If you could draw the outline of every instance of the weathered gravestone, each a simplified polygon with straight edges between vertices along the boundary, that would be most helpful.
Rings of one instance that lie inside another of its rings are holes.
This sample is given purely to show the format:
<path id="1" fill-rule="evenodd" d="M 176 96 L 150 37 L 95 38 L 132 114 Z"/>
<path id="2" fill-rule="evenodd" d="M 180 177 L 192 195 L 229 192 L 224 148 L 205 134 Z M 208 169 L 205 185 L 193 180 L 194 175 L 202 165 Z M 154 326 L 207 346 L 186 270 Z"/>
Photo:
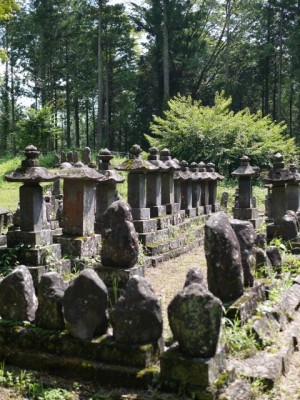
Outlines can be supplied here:
<path id="1" fill-rule="evenodd" d="M 243 267 L 244 283 L 245 287 L 252 287 L 254 283 L 253 270 L 255 266 L 254 246 L 256 238 L 256 232 L 251 222 L 234 219 L 230 221 L 230 223 L 235 232 L 238 239 L 240 245 L 242 265 Z"/>
<path id="2" fill-rule="evenodd" d="M 102 242 L 101 255 L 102 265 L 119 268 L 124 268 L 124 269 L 133 267 L 137 261 L 139 250 L 138 236 L 134 226 L 131 211 L 131 207 L 125 202 L 120 200 L 113 203 L 110 206 L 103 215 L 103 223 Z"/>
<path id="3" fill-rule="evenodd" d="M 282 236 L 283 240 L 288 242 L 295 241 L 298 239 L 299 231 L 299 224 L 296 212 L 291 210 L 288 210 L 284 216 L 282 220 Z"/>
<path id="4" fill-rule="evenodd" d="M 170 326 L 175 340 L 178 341 L 180 349 L 189 356 L 196 357 L 211 357 L 215 355 L 219 341 L 222 313 L 222 302 L 217 298 L 203 286 L 197 283 L 192 283 L 175 295 L 168 308 L 168 314 Z"/>
<path id="5" fill-rule="evenodd" d="M 41 280 L 38 287 L 38 308 L 36 314 L 36 319 L 35 321 L 37 325 L 45 329 L 63 329 L 65 325 L 63 316 L 62 305 L 63 297 L 67 286 L 58 272 L 49 272 L 41 275 Z"/>
<path id="6" fill-rule="evenodd" d="M 196 283 L 203 285 L 201 286 L 206 286 L 206 284 L 203 273 L 198 267 L 194 266 L 195 267 L 191 267 L 188 271 L 184 285 L 185 288 L 191 284 Z"/>
<path id="7" fill-rule="evenodd" d="M 156 342 L 161 338 L 163 325 L 161 309 L 159 301 L 152 287 L 145 277 L 134 275 L 128 282 L 123 296 L 121 296 L 111 314 L 111 322 L 113 329 L 115 339 L 117 342 L 131 344 L 139 344 Z"/>
<path id="8" fill-rule="evenodd" d="M 244 282 L 241 255 L 239 242 L 235 233 L 231 226 L 228 218 L 224 212 L 217 212 L 210 217 L 206 222 L 205 227 L 205 253 L 207 264 L 207 275 L 208 287 L 210 291 L 224 302 L 230 302 L 235 300 L 243 294 L 244 288 Z"/>
<path id="9" fill-rule="evenodd" d="M 279 249 L 275 246 L 272 245 L 267 247 L 266 252 L 267 256 L 271 263 L 273 269 L 277 274 L 281 274 L 282 270 L 282 258 Z"/>
<path id="10" fill-rule="evenodd" d="M 0 284 L 0 316 L 4 319 L 16 321 L 34 321 L 36 312 L 38 305 L 38 301 L 35 292 L 32 277 L 27 267 L 23 265 L 20 265 L 4 278 Z"/>
<path id="11" fill-rule="evenodd" d="M 63 309 L 66 326 L 72 336 L 82 339 L 90 339 L 95 336 L 99 336 L 106 333 L 108 326 L 108 318 L 107 314 L 108 300 L 108 294 L 106 286 L 93 269 L 84 269 L 70 284 L 66 290 L 63 299 Z"/>

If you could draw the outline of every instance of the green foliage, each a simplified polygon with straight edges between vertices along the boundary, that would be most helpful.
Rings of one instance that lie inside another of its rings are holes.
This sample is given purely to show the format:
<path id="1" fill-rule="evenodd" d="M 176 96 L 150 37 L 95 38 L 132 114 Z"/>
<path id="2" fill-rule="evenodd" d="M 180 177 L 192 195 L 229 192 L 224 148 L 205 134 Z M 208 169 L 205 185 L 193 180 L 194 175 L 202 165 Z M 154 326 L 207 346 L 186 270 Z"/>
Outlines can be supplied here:
<path id="1" fill-rule="evenodd" d="M 174 157 L 191 161 L 213 161 L 225 174 L 228 170 L 229 165 L 238 165 L 240 157 L 245 154 L 249 156 L 252 164 L 262 166 L 268 162 L 274 151 L 280 151 L 285 157 L 287 162 L 296 158 L 296 150 L 293 139 L 287 138 L 284 133 L 286 128 L 283 123 L 275 124 L 269 116 L 263 118 L 261 113 L 251 114 L 248 108 L 236 113 L 230 111 L 231 98 L 226 98 L 223 92 L 216 94 L 215 103 L 212 107 L 202 105 L 200 101 L 193 101 L 191 97 L 178 96 L 169 101 L 169 109 L 165 111 L 163 118 L 155 116 L 150 128 L 154 138 L 146 136 L 151 145 L 156 145 L 161 149 L 165 147 L 170 149 Z"/>
<path id="2" fill-rule="evenodd" d="M 19 150 L 23 150 L 27 145 L 32 144 L 36 146 L 39 150 L 39 151 L 47 153 L 53 140 L 60 135 L 61 129 L 56 127 L 54 123 L 54 119 L 53 112 L 51 105 L 47 105 L 37 110 L 33 108 L 28 108 L 26 114 L 25 118 L 19 121 L 17 125 L 16 142 Z"/>

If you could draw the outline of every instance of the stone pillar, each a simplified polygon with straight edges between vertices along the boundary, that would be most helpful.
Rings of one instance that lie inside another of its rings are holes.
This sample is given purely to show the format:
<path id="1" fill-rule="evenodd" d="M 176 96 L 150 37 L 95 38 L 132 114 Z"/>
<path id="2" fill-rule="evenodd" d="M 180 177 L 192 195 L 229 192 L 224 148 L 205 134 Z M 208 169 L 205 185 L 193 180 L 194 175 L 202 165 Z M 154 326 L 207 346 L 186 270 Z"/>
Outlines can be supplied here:
<path id="1" fill-rule="evenodd" d="M 172 214 L 178 212 L 179 208 L 178 204 L 175 200 L 174 176 L 174 171 L 179 170 L 181 166 L 177 162 L 171 159 L 170 152 L 168 149 L 163 149 L 161 152 L 160 160 L 164 162 L 166 166 L 170 169 L 162 171 L 162 204 L 166 206 L 166 210 L 167 214 Z"/>
<path id="2" fill-rule="evenodd" d="M 94 235 L 95 213 L 95 185 L 104 176 L 93 169 L 86 167 L 83 163 L 79 162 L 72 167 L 64 168 L 60 171 L 60 175 L 64 180 L 64 190 L 63 219 L 62 223 L 63 227 L 63 236 L 57 240 L 61 243 L 63 254 L 71 254 L 78 257 L 92 257 L 99 253 L 100 249 L 100 235 Z"/>
<path id="3" fill-rule="evenodd" d="M 206 166 L 206 170 L 210 177 L 209 184 L 209 190 L 208 188 L 209 194 L 209 204 L 211 207 L 212 212 L 217 212 L 219 207 L 218 208 L 217 201 L 217 181 L 223 179 L 224 177 L 216 172 L 215 171 L 215 165 L 212 163 L 208 163 Z"/>
<path id="4" fill-rule="evenodd" d="M 117 184 L 124 182 L 125 178 L 118 174 L 114 169 L 110 162 L 114 157 L 108 149 L 103 149 L 99 152 L 98 157 L 99 162 L 98 169 L 99 173 L 103 174 L 103 178 L 96 184 L 96 203 L 95 226 L 95 233 L 101 233 L 103 226 L 102 225 L 103 214 L 107 209 L 117 198 Z"/>
<path id="5" fill-rule="evenodd" d="M 298 213 L 300 208 L 300 175 L 297 168 L 295 164 L 291 164 L 289 168 L 290 171 L 295 178 L 295 181 L 293 181 L 287 184 L 286 192 L 287 198 L 287 208 L 288 210 L 292 210 Z"/>
<path id="6" fill-rule="evenodd" d="M 176 176 L 177 180 L 181 182 L 181 210 L 185 210 L 185 214 L 189 217 L 193 217 L 196 216 L 196 209 L 192 207 L 192 175 L 189 170 L 187 162 L 183 160 L 180 164 L 181 168 L 181 170 L 176 173 Z"/>
<path id="7" fill-rule="evenodd" d="M 240 160 L 240 164 L 239 168 L 232 173 L 232 176 L 237 177 L 238 181 L 238 187 L 235 207 L 233 209 L 234 218 L 237 219 L 250 221 L 253 224 L 254 228 L 259 228 L 262 222 L 262 218 L 259 218 L 258 212 L 257 208 L 253 205 L 252 182 L 252 177 L 257 173 L 250 164 L 248 156 L 243 156 Z"/>
<path id="8" fill-rule="evenodd" d="M 211 206 L 209 204 L 209 179 L 210 179 L 209 175 L 206 171 L 206 167 L 204 162 L 200 162 L 198 165 L 199 169 L 199 175 L 201 180 L 200 182 L 201 192 L 200 203 L 200 207 L 204 207 L 203 208 L 205 214 L 210 214 L 212 210 Z"/>
<path id="9" fill-rule="evenodd" d="M 193 162 L 190 166 L 190 170 L 192 174 L 192 207 L 196 209 L 196 213 L 197 215 L 201 215 L 204 213 L 204 209 L 201 205 L 201 191 L 202 187 L 201 182 L 201 176 L 199 172 L 199 168 L 197 163 Z"/>
<path id="10" fill-rule="evenodd" d="M 146 206 L 150 208 L 150 214 L 152 218 L 159 217 L 166 215 L 166 205 L 162 205 L 161 199 L 162 197 L 162 171 L 167 171 L 170 169 L 163 162 L 159 160 L 159 153 L 157 147 L 153 147 L 149 149 L 150 155 L 149 153 L 148 159 L 149 163 L 157 167 L 157 170 L 149 171 L 147 175 L 146 202 Z"/>

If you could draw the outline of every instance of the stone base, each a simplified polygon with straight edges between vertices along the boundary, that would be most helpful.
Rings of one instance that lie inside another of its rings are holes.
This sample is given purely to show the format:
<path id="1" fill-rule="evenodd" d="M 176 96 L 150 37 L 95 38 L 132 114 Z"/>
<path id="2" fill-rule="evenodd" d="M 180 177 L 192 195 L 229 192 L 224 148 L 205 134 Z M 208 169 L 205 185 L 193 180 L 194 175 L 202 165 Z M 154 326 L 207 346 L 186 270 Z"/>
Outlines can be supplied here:
<path id="1" fill-rule="evenodd" d="M 258 208 L 233 208 L 233 214 L 235 219 L 246 220 L 250 220 L 259 218 Z"/>
<path id="2" fill-rule="evenodd" d="M 56 262 L 61 259 L 61 248 L 59 244 L 54 244 L 50 245 L 37 248 L 28 248 L 30 249 L 23 248 L 18 249 L 18 260 L 20 264 L 30 265 L 34 266 L 38 266 L 46 264 L 50 264 L 55 266 Z"/>
<path id="3" fill-rule="evenodd" d="M 204 214 L 204 206 L 199 206 L 196 208 L 196 212 L 197 216 L 200 216 Z"/>
<path id="4" fill-rule="evenodd" d="M 196 217 L 196 208 L 192 208 L 185 210 L 185 215 L 188 217 L 193 218 L 191 217 Z"/>
<path id="5" fill-rule="evenodd" d="M 2 234 L 0 236 L 0 247 L 2 246 L 6 246 L 7 244 L 7 239 L 6 235 Z"/>
<path id="6" fill-rule="evenodd" d="M 172 215 L 172 223 L 173 225 L 177 225 L 183 223 L 185 219 L 185 211 L 183 210 L 181 210 Z"/>
<path id="7" fill-rule="evenodd" d="M 225 347 L 220 347 L 213 358 L 195 358 L 186 356 L 179 350 L 179 346 L 175 344 L 160 356 L 161 374 L 161 380 L 164 387 L 177 390 L 183 387 L 183 385 L 188 392 L 196 392 L 200 395 L 203 391 L 203 395 L 196 398 L 215 399 L 209 386 L 213 385 L 220 375 L 226 367 Z M 208 396 L 210 392 L 212 397 L 207 397 L 203 396 L 206 392 Z"/>
<path id="8" fill-rule="evenodd" d="M 220 211 L 220 208 L 218 204 L 213 204 L 212 207 L 212 212 L 216 212 Z"/>
<path id="9" fill-rule="evenodd" d="M 115 387 L 129 387 L 146 388 L 151 382 L 154 376 L 157 377 L 159 371 L 153 366 L 158 360 L 162 350 L 160 342 L 138 345 L 129 345 L 117 343 L 111 335 L 107 335 L 91 340 L 82 340 L 74 338 L 64 332 L 37 330 L 34 325 L 26 325 L 15 324 L 13 328 L 11 322 L 0 320 L 0 327 L 1 340 L 0 347 L 0 358 L 9 364 L 28 369 L 40 370 L 74 379 L 93 381 L 101 385 Z"/>
<path id="10" fill-rule="evenodd" d="M 160 230 L 168 228 L 172 225 L 172 216 L 165 216 L 156 219 L 157 225 L 157 229 Z"/>
<path id="11" fill-rule="evenodd" d="M 101 234 L 96 234 L 92 236 L 78 237 L 64 236 L 56 236 L 55 241 L 61 245 L 61 251 L 64 256 L 69 256 L 82 258 L 85 257 L 94 257 L 100 254 L 101 244 Z"/>
<path id="12" fill-rule="evenodd" d="M 49 245 L 53 243 L 51 230 L 44 230 L 36 232 L 26 232 L 18 230 L 14 230 L 16 231 L 8 231 L 7 234 L 7 246 L 10 247 L 14 247 L 19 244 L 21 243 L 22 244 L 36 246 L 42 246 Z"/>
<path id="13" fill-rule="evenodd" d="M 95 268 L 95 270 L 99 276 L 103 281 L 107 287 L 111 287 L 116 289 L 124 289 L 129 279 L 134 275 L 144 276 L 144 266 L 137 265 L 133 267 L 128 269 L 121 269 L 112 267 L 102 266 Z"/>
<path id="14" fill-rule="evenodd" d="M 264 221 L 263 218 L 258 218 L 256 219 L 251 219 L 249 220 L 252 224 L 255 229 L 259 229 L 262 225 Z"/>
<path id="15" fill-rule="evenodd" d="M 139 233 L 155 232 L 157 229 L 157 223 L 156 219 L 149 219 L 147 220 L 137 220 L 133 221 L 136 231 Z"/>
<path id="16" fill-rule="evenodd" d="M 179 205 L 178 203 L 174 203 L 172 204 L 170 203 L 166 205 L 166 210 L 167 214 L 173 214 L 178 212 L 179 210 Z"/>
<path id="17" fill-rule="evenodd" d="M 150 209 L 150 214 L 151 218 L 154 218 L 164 216 L 167 214 L 166 210 L 166 206 L 160 205 L 162 206 L 151 206 Z"/>
<path id="18" fill-rule="evenodd" d="M 132 208 L 132 214 L 133 220 L 146 220 L 150 219 L 150 208 Z"/>

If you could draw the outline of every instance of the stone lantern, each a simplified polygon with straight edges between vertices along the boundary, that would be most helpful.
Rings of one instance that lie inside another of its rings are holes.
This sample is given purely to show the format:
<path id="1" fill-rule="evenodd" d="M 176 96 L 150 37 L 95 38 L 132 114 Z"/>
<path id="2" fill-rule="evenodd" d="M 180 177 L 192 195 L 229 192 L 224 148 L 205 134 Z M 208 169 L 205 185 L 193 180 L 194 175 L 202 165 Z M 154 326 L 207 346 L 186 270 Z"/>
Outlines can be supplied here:
<path id="1" fill-rule="evenodd" d="M 95 213 L 95 188 L 96 184 L 99 180 L 103 179 L 103 175 L 93 169 L 86 166 L 81 162 L 77 162 L 73 167 L 67 163 L 62 164 L 60 172 L 61 179 L 64 179 L 64 186 L 63 193 L 64 197 L 63 210 L 63 236 L 58 239 L 62 247 L 63 254 L 71 254 L 78 257 L 92 257 L 98 254 L 101 235 L 94 235 Z"/>
<path id="2" fill-rule="evenodd" d="M 178 203 L 175 203 L 174 186 L 174 171 L 180 170 L 180 165 L 176 160 L 171 158 L 170 151 L 166 148 L 161 151 L 160 160 L 164 162 L 170 169 L 163 171 L 162 176 L 162 204 L 166 206 L 166 210 L 167 214 L 173 214 L 179 211 L 179 207 Z"/>
<path id="3" fill-rule="evenodd" d="M 95 233 L 101 233 L 102 227 L 102 220 L 103 214 L 106 210 L 117 198 L 117 184 L 124 182 L 125 178 L 116 172 L 110 162 L 114 157 L 108 149 L 101 149 L 98 155 L 99 164 L 98 165 L 98 172 L 102 174 L 103 176 L 100 181 L 97 182 L 96 187 L 96 204 L 95 227 Z"/>
<path id="4" fill-rule="evenodd" d="M 204 210 L 204 209 L 201 205 L 201 175 L 199 172 L 199 167 L 197 163 L 193 161 L 190 165 L 190 170 L 192 174 L 192 207 L 196 209 L 196 214 L 199 215 L 203 214 Z"/>
<path id="5" fill-rule="evenodd" d="M 250 164 L 249 158 L 245 155 L 240 158 L 240 165 L 236 171 L 232 172 L 232 176 L 236 177 L 238 180 L 238 195 L 236 203 L 237 203 L 233 209 L 234 218 L 242 220 L 249 220 L 253 224 L 254 228 L 258 228 L 262 224 L 262 219 L 259 217 L 257 208 L 253 205 L 252 182 L 252 177 L 257 173 Z"/>
<path id="6" fill-rule="evenodd" d="M 150 214 L 151 218 L 160 217 L 166 215 L 166 205 L 162 205 L 162 175 L 169 171 L 170 167 L 163 162 L 159 159 L 159 152 L 156 147 L 152 147 L 149 149 L 149 153 L 148 159 L 149 163 L 156 167 L 158 169 L 149 171 L 147 175 L 146 200 L 146 206 L 150 208 Z"/>
<path id="7" fill-rule="evenodd" d="M 20 201 L 20 231 L 12 231 L 7 233 L 7 241 L 8 247 L 14 246 L 18 243 L 22 243 L 34 246 L 37 245 L 44 246 L 52 243 L 52 237 L 50 229 L 43 230 L 43 190 L 39 183 L 48 182 L 52 182 L 60 178 L 39 165 L 39 152 L 35 146 L 30 145 L 26 147 L 24 152 L 26 159 L 22 161 L 21 167 L 17 169 L 11 174 L 5 175 L 5 179 L 10 182 L 19 182 L 24 184 L 19 189 Z"/>
<path id="8" fill-rule="evenodd" d="M 273 224 L 269 224 L 267 227 L 267 236 L 270 238 L 280 236 L 282 236 L 282 220 L 287 210 L 287 200 L 286 185 L 291 183 L 296 180 L 295 176 L 289 170 L 285 168 L 283 157 L 280 153 L 276 153 L 273 157 L 273 166 L 267 174 L 263 174 L 262 177 L 265 182 L 272 185 L 270 195 L 269 208 L 269 217 L 273 220 Z"/>
<path id="9" fill-rule="evenodd" d="M 157 170 L 159 168 L 146 161 L 141 158 L 141 154 L 142 150 L 139 145 L 134 144 L 130 150 L 131 158 L 130 158 L 119 165 L 116 169 L 122 171 L 128 171 L 128 202 L 132 209 L 132 214 L 133 220 L 145 220 L 150 219 L 150 208 L 146 204 L 146 176 L 149 171 Z"/>

